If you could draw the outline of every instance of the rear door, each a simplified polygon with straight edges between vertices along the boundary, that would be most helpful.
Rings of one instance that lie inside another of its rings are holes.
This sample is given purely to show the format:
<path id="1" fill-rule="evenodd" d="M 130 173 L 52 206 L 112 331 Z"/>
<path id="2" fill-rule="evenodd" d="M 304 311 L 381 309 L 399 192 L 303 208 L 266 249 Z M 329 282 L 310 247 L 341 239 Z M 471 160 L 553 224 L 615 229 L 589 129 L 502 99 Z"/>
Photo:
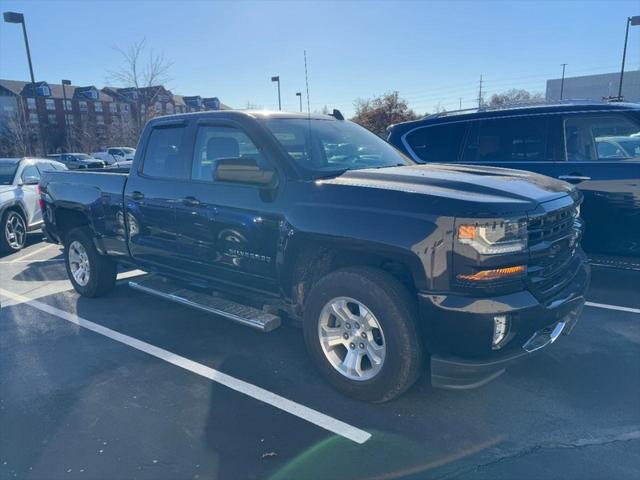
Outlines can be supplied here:
<path id="1" fill-rule="evenodd" d="M 587 252 L 606 254 L 640 256 L 640 120 L 637 113 L 617 112 L 567 114 L 558 119 L 557 128 L 561 133 L 562 148 L 557 166 L 559 178 L 577 185 L 584 195 L 584 202 L 581 212 L 586 224 L 586 230 L 583 246 Z"/>
<path id="2" fill-rule="evenodd" d="M 251 288 L 267 291 L 276 291 L 275 273 L 276 255 L 281 215 L 274 190 L 248 184 L 233 183 L 214 180 L 213 175 L 218 160 L 222 158 L 240 160 L 250 158 L 266 169 L 274 168 L 246 131 L 233 122 L 217 121 L 208 121 L 199 123 L 196 134 L 189 183 L 179 185 L 180 198 L 176 205 L 176 224 L 181 232 L 178 251 L 183 265 L 196 275 L 205 276 L 222 282 L 239 284 Z"/>
<path id="3" fill-rule="evenodd" d="M 140 261 L 179 270 L 183 269 L 177 255 L 180 229 L 176 222 L 175 206 L 181 195 L 180 190 L 181 185 L 188 181 L 191 149 L 187 124 L 182 121 L 178 122 L 158 124 L 147 134 L 144 153 L 137 171 L 131 172 L 125 187 L 124 198 L 127 222 L 130 238 L 130 250 L 133 257 Z"/>

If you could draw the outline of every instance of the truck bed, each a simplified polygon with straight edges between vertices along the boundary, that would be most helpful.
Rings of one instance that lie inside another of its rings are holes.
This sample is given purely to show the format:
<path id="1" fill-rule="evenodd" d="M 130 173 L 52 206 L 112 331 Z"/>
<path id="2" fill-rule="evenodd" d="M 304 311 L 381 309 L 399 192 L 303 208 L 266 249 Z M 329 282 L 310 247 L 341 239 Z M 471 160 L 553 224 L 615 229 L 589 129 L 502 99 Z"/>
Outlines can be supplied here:
<path id="1" fill-rule="evenodd" d="M 48 208 L 53 209 L 54 223 L 48 226 L 46 234 L 50 241 L 63 242 L 63 238 L 58 234 L 59 227 L 58 223 L 69 222 L 76 222 L 81 218 L 88 218 L 89 225 L 95 234 L 96 243 L 100 251 L 113 255 L 128 255 L 124 217 L 123 195 L 128 173 L 109 171 L 76 170 L 72 171 L 53 171 L 45 172 L 40 183 L 43 197 Z"/>

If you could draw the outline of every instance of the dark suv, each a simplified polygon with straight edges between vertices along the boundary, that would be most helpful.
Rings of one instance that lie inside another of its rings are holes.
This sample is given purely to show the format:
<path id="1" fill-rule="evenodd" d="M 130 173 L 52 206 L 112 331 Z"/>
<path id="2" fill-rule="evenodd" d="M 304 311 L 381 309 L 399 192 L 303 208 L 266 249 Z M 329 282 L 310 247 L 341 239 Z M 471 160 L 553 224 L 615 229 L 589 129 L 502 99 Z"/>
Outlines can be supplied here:
<path id="1" fill-rule="evenodd" d="M 489 165 L 527 170 L 558 178 L 577 185 L 584 195 L 582 215 L 587 225 L 583 245 L 586 252 L 640 257 L 640 105 L 619 103 L 562 104 L 451 112 L 431 115 L 419 120 L 390 126 L 388 141 L 417 161 L 423 163 L 440 162 Z"/>

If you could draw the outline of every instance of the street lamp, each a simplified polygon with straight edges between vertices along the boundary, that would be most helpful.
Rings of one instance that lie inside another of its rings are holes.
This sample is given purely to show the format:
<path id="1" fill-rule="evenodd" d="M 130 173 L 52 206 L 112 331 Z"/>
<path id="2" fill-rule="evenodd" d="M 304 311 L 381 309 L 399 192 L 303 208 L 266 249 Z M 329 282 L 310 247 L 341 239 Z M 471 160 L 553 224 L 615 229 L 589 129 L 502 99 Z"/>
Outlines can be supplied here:
<path id="1" fill-rule="evenodd" d="M 66 91 L 65 87 L 68 85 L 71 85 L 71 81 L 62 79 L 61 84 L 62 82 L 63 98 L 63 110 L 65 130 L 65 140 L 67 151 L 68 153 L 70 149 L 67 115 L 67 108 L 66 110 L 67 102 Z"/>
<path id="2" fill-rule="evenodd" d="M 302 111 L 302 93 L 300 92 L 296 92 L 296 96 L 299 97 L 300 111 L 301 113 Z"/>
<path id="3" fill-rule="evenodd" d="M 281 110 L 281 101 L 280 84 L 280 80 L 279 76 L 272 76 L 271 79 L 272 82 L 277 82 L 278 86 L 278 102 L 279 110 Z"/>
<path id="4" fill-rule="evenodd" d="M 4 22 L 8 23 L 21 24 L 22 26 L 23 34 L 27 55 L 29 68 L 32 87 L 32 93 L 35 100 L 36 96 L 36 87 L 33 70 L 27 33 L 24 15 L 21 13 L 8 11 L 3 13 Z M 44 131 L 39 122 L 39 128 L 43 152 L 46 156 L 46 143 L 44 137 Z"/>
<path id="5" fill-rule="evenodd" d="M 623 53 L 621 71 L 619 85 L 618 96 L 618 100 L 621 101 L 622 99 L 622 87 L 626 54 L 628 36 L 629 30 L 629 26 L 635 26 L 640 25 L 640 16 L 634 16 L 632 17 L 628 17 L 627 20 L 625 38 Z"/>

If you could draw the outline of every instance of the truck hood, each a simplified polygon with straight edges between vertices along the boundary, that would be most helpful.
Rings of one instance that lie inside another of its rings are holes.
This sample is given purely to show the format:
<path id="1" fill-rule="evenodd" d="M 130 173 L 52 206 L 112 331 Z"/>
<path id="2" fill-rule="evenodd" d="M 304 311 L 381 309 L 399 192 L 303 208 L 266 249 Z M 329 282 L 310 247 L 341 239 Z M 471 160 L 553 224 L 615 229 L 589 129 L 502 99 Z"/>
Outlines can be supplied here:
<path id="1" fill-rule="evenodd" d="M 337 177 L 322 182 L 338 185 L 348 185 L 356 187 L 401 191 L 411 194 L 418 194 L 445 199 L 460 201 L 470 206 L 491 205 L 499 206 L 507 210 L 527 211 L 542 203 L 568 195 L 575 195 L 575 189 L 572 185 L 543 175 L 517 170 L 494 167 L 444 164 L 430 164 L 356 170 L 348 171 Z M 475 212 L 483 208 L 472 207 Z"/>

